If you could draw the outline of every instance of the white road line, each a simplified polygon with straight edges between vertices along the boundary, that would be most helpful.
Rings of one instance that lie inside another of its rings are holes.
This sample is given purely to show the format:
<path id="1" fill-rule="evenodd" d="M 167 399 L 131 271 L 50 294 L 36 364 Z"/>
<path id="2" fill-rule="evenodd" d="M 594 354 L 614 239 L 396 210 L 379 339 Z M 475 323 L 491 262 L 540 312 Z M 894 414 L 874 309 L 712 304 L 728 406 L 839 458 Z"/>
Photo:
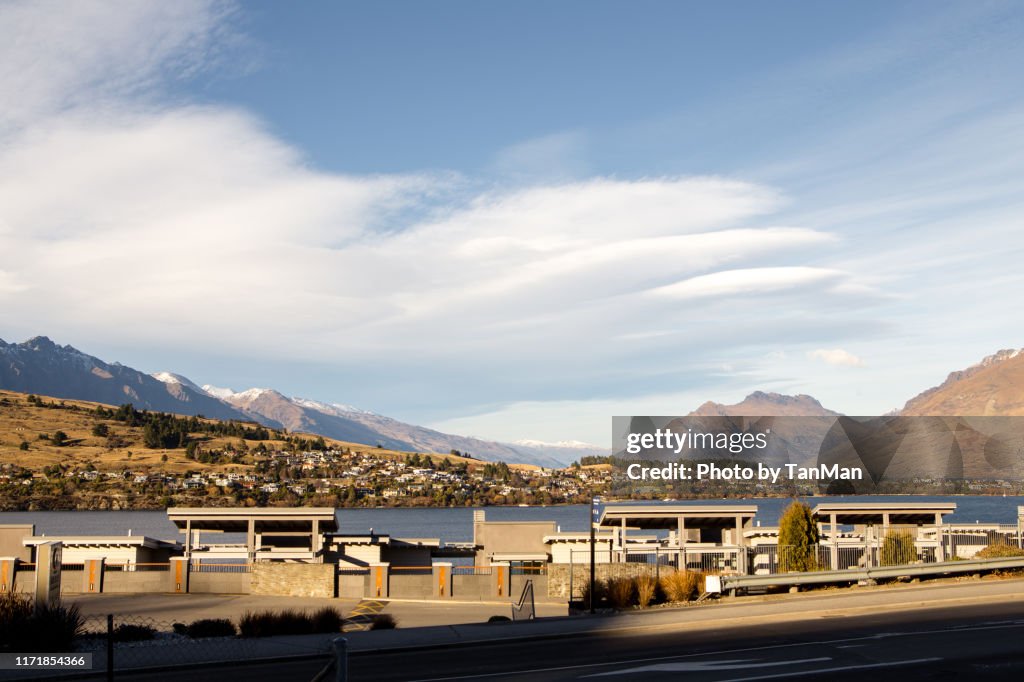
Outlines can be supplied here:
<path id="1" fill-rule="evenodd" d="M 780 661 L 769 661 L 750 659 L 735 659 L 700 661 L 684 661 L 672 663 L 663 663 L 616 670 L 589 675 L 584 677 L 597 677 L 623 675 L 645 672 L 713 672 L 743 669 L 789 666 L 811 663 L 818 663 L 834 660 L 829 657 L 816 657 L 818 658 L 799 659 Z"/>
<path id="2" fill-rule="evenodd" d="M 915 659 L 893 662 L 827 668 L 750 677 L 736 678 L 720 681 L 723 682 L 752 682 L 761 680 L 782 679 L 826 673 L 873 669 L 901 666 L 941 661 L 940 656 L 931 658 Z"/>
<path id="3" fill-rule="evenodd" d="M 742 653 L 804 647 L 875 641 L 883 638 L 942 634 L 1024 627 L 1024 621 L 1007 621 L 1000 625 L 988 625 L 965 627 L 953 627 L 940 629 L 902 632 L 888 632 L 851 638 L 789 643 L 715 651 L 701 652 L 596 663 L 589 663 L 488 673 L 484 673 L 420 679 L 411 682 L 449 682 L 458 680 L 496 678 L 513 675 L 554 672 L 578 669 L 661 662 L 696 657 L 733 655 Z M 481 640 L 475 643 L 483 645 L 492 644 L 500 644 L 500 641 Z"/>

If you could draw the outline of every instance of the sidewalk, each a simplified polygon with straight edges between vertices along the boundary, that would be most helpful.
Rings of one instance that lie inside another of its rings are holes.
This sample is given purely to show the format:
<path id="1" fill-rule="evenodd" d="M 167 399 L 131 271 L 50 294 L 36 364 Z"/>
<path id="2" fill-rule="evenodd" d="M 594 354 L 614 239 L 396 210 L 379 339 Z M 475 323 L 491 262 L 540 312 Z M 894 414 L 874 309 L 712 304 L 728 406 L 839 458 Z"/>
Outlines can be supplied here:
<path id="1" fill-rule="evenodd" d="M 85 616 L 104 616 L 109 613 L 122 617 L 140 616 L 159 621 L 187 623 L 202 618 L 227 618 L 235 622 L 246 611 L 281 610 L 285 609 L 312 610 L 326 606 L 336 607 L 345 615 L 349 615 L 360 601 L 355 599 L 281 597 L 255 595 L 155 594 L 98 594 L 94 595 L 69 595 L 64 598 L 66 602 L 76 604 Z M 402 629 L 430 626 L 487 622 L 492 615 L 511 616 L 510 601 L 487 602 L 385 600 L 387 604 L 383 612 L 393 615 Z M 536 602 L 537 617 L 567 615 L 566 604 Z"/>

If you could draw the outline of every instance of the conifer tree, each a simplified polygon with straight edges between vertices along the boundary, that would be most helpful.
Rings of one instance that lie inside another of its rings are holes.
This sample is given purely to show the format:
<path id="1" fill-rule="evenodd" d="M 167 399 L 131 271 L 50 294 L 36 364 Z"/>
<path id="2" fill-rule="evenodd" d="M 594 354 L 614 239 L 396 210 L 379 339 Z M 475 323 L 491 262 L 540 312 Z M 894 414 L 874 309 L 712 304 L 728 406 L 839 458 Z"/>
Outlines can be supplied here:
<path id="1" fill-rule="evenodd" d="M 811 509 L 807 504 L 794 500 L 783 513 L 779 521 L 778 558 L 780 572 L 804 572 L 818 570 L 818 565 L 816 553 L 820 537 L 818 526 L 813 517 Z"/>

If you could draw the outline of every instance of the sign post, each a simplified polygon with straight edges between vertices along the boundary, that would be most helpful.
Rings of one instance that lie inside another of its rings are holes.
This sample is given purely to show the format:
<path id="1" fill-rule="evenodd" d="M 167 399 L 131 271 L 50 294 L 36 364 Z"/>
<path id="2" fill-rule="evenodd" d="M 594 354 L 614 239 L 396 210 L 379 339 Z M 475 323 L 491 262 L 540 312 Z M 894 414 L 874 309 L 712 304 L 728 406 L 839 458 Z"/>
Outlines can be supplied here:
<path id="1" fill-rule="evenodd" d="M 36 546 L 36 561 L 35 606 L 37 610 L 46 605 L 52 605 L 58 603 L 60 599 L 62 551 L 62 544 L 58 542 L 45 542 Z"/>
<path id="2" fill-rule="evenodd" d="M 590 567 L 589 590 L 589 609 L 591 614 L 595 613 L 596 572 L 596 528 L 599 520 L 598 513 L 599 515 L 598 505 L 601 498 L 594 496 L 591 501 L 590 520 Z"/>

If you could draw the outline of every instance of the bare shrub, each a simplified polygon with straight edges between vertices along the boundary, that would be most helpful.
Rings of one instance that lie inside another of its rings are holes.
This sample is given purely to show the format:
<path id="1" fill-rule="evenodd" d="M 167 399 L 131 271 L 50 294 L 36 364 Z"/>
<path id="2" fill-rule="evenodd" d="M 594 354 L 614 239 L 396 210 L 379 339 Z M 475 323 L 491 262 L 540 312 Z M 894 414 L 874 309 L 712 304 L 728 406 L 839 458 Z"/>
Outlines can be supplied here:
<path id="1" fill-rule="evenodd" d="M 636 577 L 634 581 L 638 604 L 643 609 L 647 608 L 654 599 L 657 587 L 657 582 L 654 577 L 647 575 L 641 575 Z"/>
<path id="2" fill-rule="evenodd" d="M 980 559 L 1005 558 L 1024 557 L 1024 550 L 1005 544 L 990 544 L 978 552 L 975 556 Z"/>
<path id="3" fill-rule="evenodd" d="M 608 578 L 607 583 L 608 598 L 611 606 L 616 609 L 624 609 L 630 607 L 634 602 L 634 581 L 630 578 Z"/>
<path id="4" fill-rule="evenodd" d="M 697 598 L 703 590 L 705 577 L 703 573 L 696 571 L 679 571 L 662 576 L 660 585 L 667 599 L 672 602 L 686 602 Z"/>
<path id="5" fill-rule="evenodd" d="M 369 628 L 370 630 L 397 629 L 397 621 L 392 614 L 386 613 L 378 613 L 373 616 Z"/>

